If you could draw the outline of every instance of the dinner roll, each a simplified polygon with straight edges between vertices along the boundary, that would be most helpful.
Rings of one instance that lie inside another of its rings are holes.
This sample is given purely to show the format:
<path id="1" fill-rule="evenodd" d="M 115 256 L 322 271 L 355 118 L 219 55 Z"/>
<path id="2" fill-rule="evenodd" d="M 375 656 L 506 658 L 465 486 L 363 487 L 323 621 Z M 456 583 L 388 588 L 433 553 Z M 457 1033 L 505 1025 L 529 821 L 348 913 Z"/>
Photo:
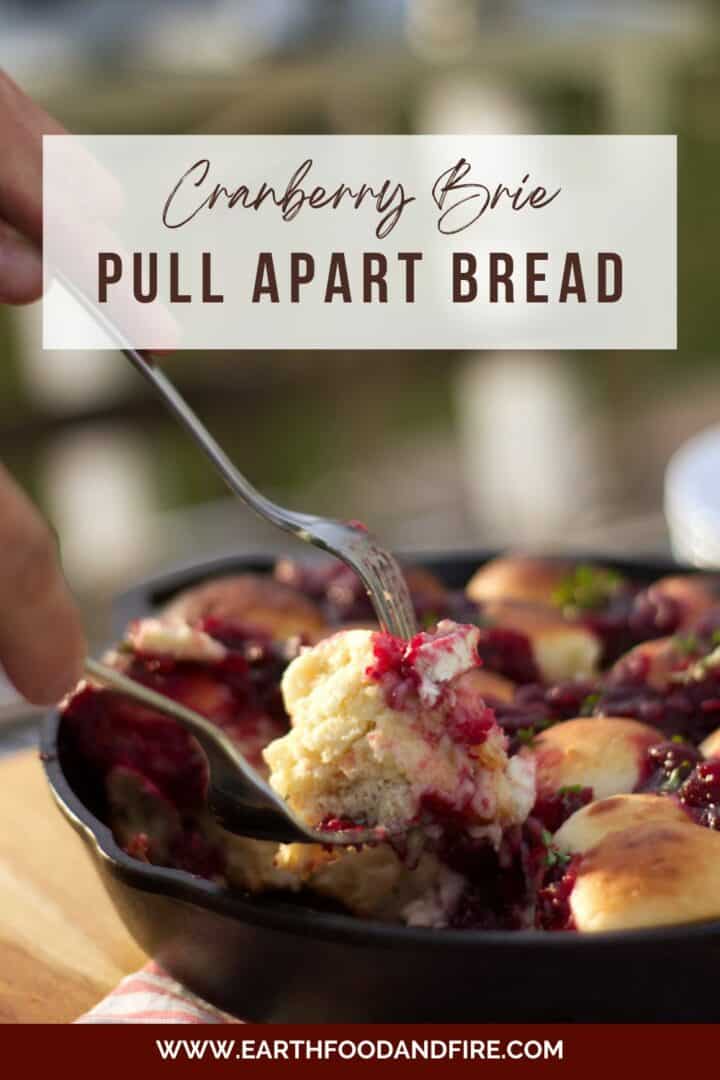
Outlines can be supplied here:
<path id="1" fill-rule="evenodd" d="M 499 599 L 551 605 L 556 590 L 573 571 L 575 563 L 563 562 L 525 555 L 518 554 L 495 558 L 477 570 L 466 586 L 466 593 L 471 600 L 480 604 Z"/>
<path id="2" fill-rule="evenodd" d="M 650 794 L 619 794 L 590 803 L 573 813 L 554 835 L 553 842 L 559 850 L 570 854 L 584 853 L 599 843 L 608 835 L 636 825 L 656 823 L 687 824 L 691 819 L 675 801 L 665 796 Z"/>
<path id="3" fill-rule="evenodd" d="M 718 728 L 704 739 L 699 748 L 704 757 L 708 759 L 715 758 L 720 758 L 720 728 Z"/>
<path id="4" fill-rule="evenodd" d="M 512 702 L 515 694 L 516 684 L 503 676 L 482 668 L 475 668 L 457 677 L 453 683 L 453 689 L 459 697 L 464 698 L 466 694 L 501 702 L 508 703 Z"/>
<path id="5" fill-rule="evenodd" d="M 680 627 L 685 628 L 710 609 L 720 605 L 720 575 L 699 573 L 697 574 L 674 575 L 659 579 L 651 587 L 649 592 L 669 597 L 677 603 L 682 612 Z"/>
<path id="6" fill-rule="evenodd" d="M 288 665 L 282 680 L 283 699 L 292 723 L 291 731 L 267 745 L 263 755 L 270 768 L 270 784 L 311 827 L 332 819 L 402 831 L 428 812 L 433 801 L 473 826 L 489 824 L 512 825 L 524 822 L 534 802 L 534 761 L 526 754 L 508 758 L 506 737 L 479 695 L 467 687 L 460 701 L 454 691 L 455 680 L 476 665 L 477 628 L 442 621 L 434 634 L 419 635 L 409 643 L 365 630 L 342 631 L 304 651 Z"/>
<path id="7" fill-rule="evenodd" d="M 616 661 L 609 673 L 608 680 L 610 685 L 622 683 L 628 681 L 635 682 L 639 680 L 653 689 L 664 691 L 670 683 L 672 674 L 683 666 L 683 654 L 674 637 L 665 637 L 641 643 L 631 649 Z"/>
<path id="8" fill-rule="evenodd" d="M 612 931 L 693 922 L 720 917 L 720 833 L 691 823 L 654 822 L 610 834 L 582 857 L 569 901 L 576 928 L 582 932 Z"/>
<path id="9" fill-rule="evenodd" d="M 430 852 L 421 853 L 416 863 L 409 865 L 388 845 L 326 849 L 310 844 L 281 845 L 276 858 L 278 871 L 292 874 L 296 882 L 306 885 L 315 892 L 339 901 L 356 916 L 440 927 L 446 924 L 463 888 L 463 879 L 445 866 Z"/>
<path id="10" fill-rule="evenodd" d="M 640 781 L 646 751 L 652 745 L 663 740 L 662 734 L 650 726 L 632 719 L 600 716 L 574 719 L 554 725 L 536 737 L 533 746 L 537 769 L 537 786 L 539 795 L 550 795 L 563 787 L 579 785 L 592 788 L 596 799 L 632 791 Z"/>
<path id="11" fill-rule="evenodd" d="M 486 606 L 484 614 L 490 626 L 522 633 L 528 638 L 536 665 L 543 680 L 552 683 L 574 678 L 589 678 L 595 674 L 601 657 L 602 647 L 600 640 L 594 633 L 583 625 L 566 620 L 555 610 L 539 605 L 501 601 L 493 601 Z"/>
<path id="12" fill-rule="evenodd" d="M 325 623 L 322 614 L 314 603 L 294 589 L 267 576 L 243 574 L 217 579 L 181 592 L 165 607 L 165 614 L 183 619 L 191 624 L 204 618 L 213 617 L 256 627 L 269 633 L 278 640 L 302 634 L 312 641 L 324 631 Z"/>

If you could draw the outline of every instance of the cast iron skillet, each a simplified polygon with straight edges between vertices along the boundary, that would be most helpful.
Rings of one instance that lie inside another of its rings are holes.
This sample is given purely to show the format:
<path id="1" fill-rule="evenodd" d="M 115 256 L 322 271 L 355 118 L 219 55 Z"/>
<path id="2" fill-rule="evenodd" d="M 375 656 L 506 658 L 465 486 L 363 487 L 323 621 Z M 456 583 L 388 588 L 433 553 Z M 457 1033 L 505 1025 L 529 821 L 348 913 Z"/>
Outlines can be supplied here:
<path id="1" fill-rule="evenodd" d="M 613 1021 L 718 1021 L 720 1013 L 716 987 L 720 960 L 720 922 L 638 931 L 590 935 L 431 930 L 376 924 L 280 897 L 249 898 L 181 872 L 142 864 L 122 852 L 100 817 L 101 795 L 75 758 L 58 713 L 47 720 L 43 741 L 44 765 L 56 802 L 86 845 L 110 897 L 137 943 L 195 992 L 240 1017 L 262 1021 L 428 1022 Z M 148 612 L 182 588 L 228 572 L 269 570 L 271 560 L 234 558 L 199 565 L 152 579 L 120 597 L 115 604 L 115 629 L 119 634 L 129 619 Z M 453 586 L 462 586 L 489 552 L 415 558 Z M 645 582 L 679 569 L 669 562 L 638 563 L 603 559 L 634 578 Z"/>

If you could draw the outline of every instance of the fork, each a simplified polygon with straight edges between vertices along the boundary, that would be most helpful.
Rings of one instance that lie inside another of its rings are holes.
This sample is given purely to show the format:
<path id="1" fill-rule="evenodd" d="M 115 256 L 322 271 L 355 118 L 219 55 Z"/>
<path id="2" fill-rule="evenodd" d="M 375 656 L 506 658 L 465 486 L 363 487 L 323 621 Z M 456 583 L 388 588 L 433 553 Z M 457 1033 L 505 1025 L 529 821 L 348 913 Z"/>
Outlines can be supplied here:
<path id="1" fill-rule="evenodd" d="M 397 560 L 361 525 L 287 510 L 260 493 L 240 472 L 163 371 L 139 350 L 127 347 L 120 331 L 69 278 L 58 272 L 61 283 L 110 334 L 127 359 L 151 385 L 209 458 L 232 491 L 258 514 L 286 532 L 339 558 L 358 575 L 370 598 L 381 626 L 395 636 L 408 640 L 416 631 L 415 616 L 406 582 Z M 84 666 L 89 677 L 177 720 L 197 739 L 209 763 L 208 806 L 221 825 L 232 833 L 280 842 L 318 842 L 330 845 L 350 845 L 376 841 L 383 835 L 379 829 L 356 829 L 328 832 L 309 828 L 252 767 L 227 735 L 199 713 L 88 657 Z"/>
<path id="2" fill-rule="evenodd" d="M 375 538 L 361 525 L 289 510 L 270 500 L 255 489 L 238 469 L 200 420 L 168 377 L 152 360 L 136 350 L 125 348 L 122 353 L 152 386 L 172 412 L 201 447 L 223 477 L 229 488 L 259 515 L 290 534 L 339 558 L 359 576 L 369 596 L 381 626 L 395 636 L 408 640 L 416 631 L 415 616 L 406 582 L 398 563 L 392 554 L 380 546 Z"/>
<path id="3" fill-rule="evenodd" d="M 396 559 L 360 523 L 346 522 L 288 510 L 262 495 L 242 474 L 208 430 L 166 374 L 155 363 L 151 357 L 128 345 L 122 332 L 65 273 L 53 266 L 54 275 L 116 343 L 127 359 L 150 384 L 171 411 L 203 450 L 231 490 L 259 515 L 286 532 L 337 557 L 358 575 L 368 594 L 381 626 L 393 635 L 408 640 L 416 631 L 416 621 L 406 582 Z"/>

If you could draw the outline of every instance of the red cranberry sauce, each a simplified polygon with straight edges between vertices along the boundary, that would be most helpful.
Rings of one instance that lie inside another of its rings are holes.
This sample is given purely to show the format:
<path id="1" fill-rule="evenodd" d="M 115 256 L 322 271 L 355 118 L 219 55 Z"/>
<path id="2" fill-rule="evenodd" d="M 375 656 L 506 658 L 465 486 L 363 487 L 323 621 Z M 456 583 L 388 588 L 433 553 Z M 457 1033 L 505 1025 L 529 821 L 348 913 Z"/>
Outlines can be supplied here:
<path id="1" fill-rule="evenodd" d="M 170 803 L 182 811 L 195 811 L 203 805 L 207 782 L 207 769 L 205 760 L 198 746 L 187 732 L 172 720 L 134 703 L 110 691 L 85 685 L 71 696 L 63 711 L 66 730 L 71 733 L 77 752 L 104 777 L 115 767 L 122 766 L 147 778 Z"/>
<path id="2" fill-rule="evenodd" d="M 602 666 L 610 664 L 639 643 L 673 634 L 681 623 L 683 611 L 675 599 L 651 588 L 642 590 L 625 583 L 610 596 L 602 607 L 583 611 L 579 620 L 597 635 L 603 643 Z"/>
<path id="3" fill-rule="evenodd" d="M 70 697 L 63 710 L 67 730 L 78 752 L 104 780 L 118 766 L 134 771 L 155 787 L 160 795 L 181 812 L 184 822 L 182 832 L 174 841 L 170 865 L 204 876 L 216 876 L 218 855 L 212 845 L 208 845 L 192 817 L 203 809 L 207 784 L 207 762 L 193 739 L 174 721 L 106 690 L 85 684 Z M 269 741 L 287 732 L 288 724 L 279 689 L 279 679 L 291 655 L 264 634 L 235 625 L 207 619 L 200 627 L 227 646 L 230 654 L 220 663 L 210 664 L 139 654 L 128 654 L 126 670 L 131 677 L 199 711 L 236 739 L 249 759 L 258 766 L 262 764 L 261 751 Z M 131 845 L 139 856 L 153 857 L 139 831 Z"/>
<path id="4" fill-rule="evenodd" d="M 674 794 L 702 760 L 702 755 L 695 747 L 678 736 L 677 738 L 652 745 L 646 753 L 641 772 L 641 778 L 637 790 L 644 793 L 665 794 Z"/>
<path id="5" fill-rule="evenodd" d="M 508 736 L 510 752 L 514 753 L 524 745 L 531 745 L 535 735 L 556 723 L 592 713 L 598 698 L 598 683 L 592 680 L 565 681 L 549 687 L 536 683 L 518 687 L 512 702 L 488 701 L 492 706 L 498 723 Z"/>
<path id="6" fill-rule="evenodd" d="M 720 831 L 720 760 L 704 760 L 699 750 L 686 742 L 676 740 L 661 743 L 651 747 L 647 754 L 644 778 L 638 790 L 673 797 L 697 824 Z"/>
<path id="7" fill-rule="evenodd" d="M 328 816 L 321 821 L 318 827 L 320 831 L 331 833 L 365 829 L 367 826 L 363 823 L 359 823 L 351 819 L 334 816 Z"/>
<path id="8" fill-rule="evenodd" d="M 182 661 L 135 652 L 129 659 L 127 671 L 132 678 L 196 710 L 216 723 L 240 744 L 244 753 L 257 768 L 262 765 L 261 751 L 268 742 L 286 732 L 289 725 L 280 690 L 280 680 L 289 660 L 297 653 L 299 642 L 276 643 L 266 632 L 212 617 L 201 621 L 197 626 L 227 647 L 229 653 L 224 660 L 212 664 Z"/>
<path id="9" fill-rule="evenodd" d="M 711 760 L 698 764 L 677 791 L 677 799 L 698 824 L 716 830 L 720 830 L 720 760 Z"/>
<path id="10" fill-rule="evenodd" d="M 419 698 L 422 679 L 419 659 L 429 646 L 439 652 L 453 652 L 456 644 L 456 633 L 441 630 L 434 633 L 422 632 L 416 635 L 407 643 L 384 632 L 376 633 L 373 638 L 373 662 L 367 669 L 367 676 L 381 685 L 389 707 L 402 711 L 417 712 L 421 703 Z M 494 711 L 476 694 L 454 690 L 450 682 L 441 686 L 436 708 L 443 713 L 446 732 L 454 742 L 468 747 L 482 743 L 496 724 Z"/>
<path id="11" fill-rule="evenodd" d="M 572 931 L 576 929 L 570 906 L 570 896 L 577 880 L 581 857 L 576 856 L 568 860 L 567 857 L 559 856 L 549 869 L 545 884 L 538 892 L 536 912 L 536 928 L 548 931 Z"/>
<path id="12" fill-rule="evenodd" d="M 617 666 L 607 679 L 594 708 L 594 713 L 635 718 L 658 728 L 669 736 L 679 735 L 692 744 L 698 744 L 720 725 L 720 665 L 707 667 L 703 677 L 684 680 L 679 678 L 671 680 L 663 689 L 650 685 L 647 680 L 650 661 L 645 655 L 631 655 Z M 687 670 L 694 657 L 688 656 L 684 665 Z"/>
<path id="13" fill-rule="evenodd" d="M 552 833 L 556 832 L 571 815 L 592 801 L 594 796 L 593 788 L 580 785 L 573 785 L 560 788 L 555 793 L 539 795 L 532 812 L 533 816 L 541 822 L 545 829 Z"/>
<path id="14" fill-rule="evenodd" d="M 446 719 L 446 729 L 453 742 L 468 747 L 479 745 L 484 742 L 492 729 L 496 727 L 496 719 L 494 711 L 483 699 L 477 698 L 472 701 L 468 700 L 460 700 L 456 698 L 454 703 L 448 711 Z"/>
<path id="15" fill-rule="evenodd" d="M 535 661 L 530 641 L 526 635 L 518 631 L 495 627 L 481 627 L 478 651 L 482 663 L 487 669 L 502 675 L 519 684 L 538 683 L 542 680 Z"/>
<path id="16" fill-rule="evenodd" d="M 457 929 L 519 929 L 533 926 L 535 897 L 545 872 L 546 849 L 539 824 L 530 819 L 524 826 L 506 829 L 498 849 L 487 838 L 475 837 L 462 828 L 456 811 L 446 808 L 444 817 L 442 805 L 436 804 L 433 809 L 435 820 L 445 824 L 434 850 L 438 859 L 465 879 L 464 888 L 449 921 L 451 927 Z"/>

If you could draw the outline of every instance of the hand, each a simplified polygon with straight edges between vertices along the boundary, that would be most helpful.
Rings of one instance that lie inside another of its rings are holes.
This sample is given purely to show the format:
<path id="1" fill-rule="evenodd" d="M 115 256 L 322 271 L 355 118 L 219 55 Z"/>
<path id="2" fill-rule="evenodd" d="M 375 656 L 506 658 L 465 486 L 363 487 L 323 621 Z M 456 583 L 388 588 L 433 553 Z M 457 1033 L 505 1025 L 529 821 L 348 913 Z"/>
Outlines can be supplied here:
<path id="1" fill-rule="evenodd" d="M 55 538 L 47 523 L 0 465 L 0 662 L 17 689 L 32 703 L 47 704 L 58 700 L 80 677 L 86 648 L 79 614 L 62 575 Z M 38 299 L 42 292 L 41 232 L 42 228 L 42 133 L 60 133 L 64 130 L 0 71 L 0 226 L 0 302 L 23 303 Z"/>

